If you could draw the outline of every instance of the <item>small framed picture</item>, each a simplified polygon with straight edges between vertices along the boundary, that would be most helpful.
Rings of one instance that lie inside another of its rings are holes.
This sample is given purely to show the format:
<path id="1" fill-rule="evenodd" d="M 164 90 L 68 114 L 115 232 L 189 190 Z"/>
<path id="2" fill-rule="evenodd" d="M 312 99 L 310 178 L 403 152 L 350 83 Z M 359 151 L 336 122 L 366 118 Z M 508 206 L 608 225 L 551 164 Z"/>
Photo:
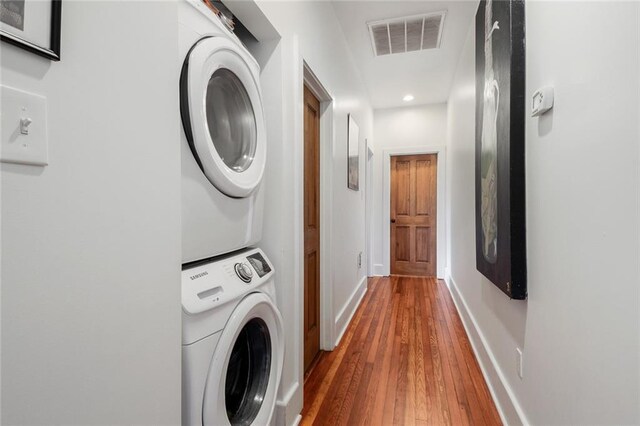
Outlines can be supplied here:
<path id="1" fill-rule="evenodd" d="M 357 191 L 359 190 L 359 128 L 351 114 L 348 114 L 348 136 L 347 140 L 348 150 L 348 188 Z"/>
<path id="2" fill-rule="evenodd" d="M 60 61 L 60 41 L 62 6 L 62 0 L 0 0 L 0 39 L 33 53 L 55 61 Z"/>

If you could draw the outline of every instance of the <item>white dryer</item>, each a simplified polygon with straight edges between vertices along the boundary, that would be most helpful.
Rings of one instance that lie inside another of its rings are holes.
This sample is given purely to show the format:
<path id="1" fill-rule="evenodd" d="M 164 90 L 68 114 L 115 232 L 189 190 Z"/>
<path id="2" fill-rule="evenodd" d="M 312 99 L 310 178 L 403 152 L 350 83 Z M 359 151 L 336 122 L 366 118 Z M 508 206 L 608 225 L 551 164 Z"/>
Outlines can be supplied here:
<path id="1" fill-rule="evenodd" d="M 182 207 L 183 263 L 209 258 L 253 245 L 260 240 L 262 231 L 263 197 L 261 186 L 266 160 L 266 135 L 259 76 L 259 65 L 243 45 L 200 0 L 184 0 L 179 3 L 179 38 L 182 67 L 180 79 L 180 110 L 183 126 L 181 154 L 182 160 Z"/>
<path id="2" fill-rule="evenodd" d="M 275 305 L 275 290 L 272 266 L 262 251 L 257 248 L 222 257 L 212 262 L 187 265 L 182 274 L 183 334 L 182 420 L 184 425 L 269 425 L 273 416 L 284 359 L 284 341 L 282 319 Z"/>

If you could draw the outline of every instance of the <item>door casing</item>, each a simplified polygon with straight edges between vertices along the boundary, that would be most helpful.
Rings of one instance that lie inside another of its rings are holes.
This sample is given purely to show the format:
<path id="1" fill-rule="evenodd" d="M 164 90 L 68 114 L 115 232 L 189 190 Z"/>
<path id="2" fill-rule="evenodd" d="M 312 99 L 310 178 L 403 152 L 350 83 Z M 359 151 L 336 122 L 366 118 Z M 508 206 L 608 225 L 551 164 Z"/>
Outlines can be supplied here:
<path id="1" fill-rule="evenodd" d="M 390 247 L 391 257 L 391 274 L 398 275 L 413 275 L 429 277 L 435 277 L 437 264 L 437 154 L 391 156 L 391 243 Z M 408 258 L 399 259 L 398 251 L 401 241 L 408 250 Z M 420 230 L 427 230 L 425 244 L 418 244 Z M 400 184 L 403 175 L 406 179 L 403 189 Z M 402 239 L 399 229 L 407 231 Z M 426 174 L 420 179 L 418 174 L 420 170 Z M 399 171 L 401 166 L 408 167 L 405 172 Z M 420 163 L 425 163 L 426 167 L 419 167 Z M 409 203 L 403 206 L 405 197 Z M 419 255 L 427 257 L 418 260 Z M 406 195 L 401 198 L 400 194 Z"/>
<path id="2" fill-rule="evenodd" d="M 332 185 L 333 156 L 331 150 L 333 144 L 334 98 L 325 88 L 306 62 L 303 62 L 303 84 L 307 86 L 320 102 L 320 350 L 332 351 L 336 345 L 335 314 L 333 308 L 333 284 L 331 272 L 332 234 Z M 303 315 L 300 320 L 304 320 Z"/>
<path id="3" fill-rule="evenodd" d="M 383 159 L 383 215 L 382 219 L 383 223 L 382 241 L 383 257 L 383 268 L 382 275 L 390 275 L 390 235 L 391 231 L 390 222 L 390 193 L 391 157 L 401 155 L 438 154 L 437 167 L 437 223 L 436 227 L 437 231 L 437 278 L 445 278 L 445 271 L 447 255 L 446 236 L 445 207 L 446 151 L 444 146 L 426 146 L 424 147 L 401 147 L 384 149 L 382 153 Z"/>

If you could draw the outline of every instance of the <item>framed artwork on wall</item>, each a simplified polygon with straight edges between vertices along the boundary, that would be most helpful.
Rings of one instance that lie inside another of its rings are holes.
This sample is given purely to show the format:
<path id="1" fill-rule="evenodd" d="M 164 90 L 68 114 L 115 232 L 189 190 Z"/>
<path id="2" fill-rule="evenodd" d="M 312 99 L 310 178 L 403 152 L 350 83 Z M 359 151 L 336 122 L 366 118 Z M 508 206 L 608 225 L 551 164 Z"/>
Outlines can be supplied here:
<path id="1" fill-rule="evenodd" d="M 348 188 L 357 191 L 359 190 L 359 128 L 351 114 L 348 114 L 348 138 L 347 142 L 348 150 Z"/>
<path id="2" fill-rule="evenodd" d="M 476 252 L 476 266 L 479 271 L 512 299 L 525 299 L 527 295 L 525 198 L 525 37 L 524 0 L 481 0 L 476 16 L 475 28 L 476 50 L 476 133 L 475 180 Z"/>
<path id="3" fill-rule="evenodd" d="M 55 61 L 60 61 L 60 42 L 62 7 L 62 0 L 0 0 L 0 40 L 13 44 L 30 52 Z"/>

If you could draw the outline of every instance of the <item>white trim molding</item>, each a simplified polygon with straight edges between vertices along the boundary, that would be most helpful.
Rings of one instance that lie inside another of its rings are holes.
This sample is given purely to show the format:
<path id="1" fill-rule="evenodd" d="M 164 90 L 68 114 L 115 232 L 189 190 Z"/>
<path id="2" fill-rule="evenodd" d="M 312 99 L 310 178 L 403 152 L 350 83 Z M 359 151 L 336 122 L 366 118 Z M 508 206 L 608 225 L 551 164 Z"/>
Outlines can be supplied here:
<path id="1" fill-rule="evenodd" d="M 504 425 L 526 425 L 530 424 L 515 395 L 508 383 L 493 353 L 459 289 L 447 268 L 445 281 L 460 317 L 483 375 Z"/>
<path id="2" fill-rule="evenodd" d="M 383 215 L 382 219 L 383 223 L 382 243 L 383 257 L 383 270 L 380 275 L 390 275 L 390 235 L 391 231 L 390 222 L 390 174 L 391 156 L 430 154 L 437 154 L 437 221 L 436 225 L 437 239 L 437 274 L 438 278 L 444 278 L 445 267 L 446 263 L 446 240 L 445 193 L 446 187 L 445 183 L 446 175 L 445 171 L 446 159 L 446 150 L 444 146 L 422 146 L 418 147 L 405 147 L 389 148 L 383 149 Z"/>
<path id="3" fill-rule="evenodd" d="M 281 400 L 277 400 L 273 417 L 276 425 L 295 426 L 300 423 L 301 419 L 298 409 L 294 408 L 302 405 L 301 401 L 296 403 L 291 402 L 297 398 L 301 399 L 302 393 L 298 391 L 300 387 L 298 382 L 295 382 L 289 389 Z M 291 411 L 295 409 L 295 413 Z"/>
<path id="4" fill-rule="evenodd" d="M 335 341 L 334 347 L 338 345 L 343 336 L 355 313 L 366 293 L 367 289 L 367 278 L 369 277 L 364 276 L 351 295 L 348 300 L 338 314 L 335 321 L 335 329 L 337 332 L 337 337 Z"/>
<path id="5" fill-rule="evenodd" d="M 333 350 L 335 338 L 333 303 L 333 277 L 331 269 L 332 237 L 332 195 L 331 191 L 332 185 L 333 160 L 332 149 L 334 137 L 333 123 L 334 119 L 334 104 L 333 97 L 316 76 L 307 63 L 303 61 L 303 82 L 314 94 L 320 102 L 320 229 L 320 348 L 324 350 Z M 305 146 L 302 140 L 300 146 Z"/>
<path id="6" fill-rule="evenodd" d="M 285 167 L 285 177 L 290 177 L 286 174 L 286 169 L 291 169 L 290 176 L 293 180 L 293 235 L 291 259 L 294 271 L 293 276 L 296 283 L 304 283 L 304 192 L 304 108 L 303 103 L 304 93 L 302 84 L 295 84 L 294 88 L 291 109 L 284 111 L 283 118 L 293 116 L 292 131 L 292 146 L 293 168 Z M 285 397 L 286 406 L 284 419 L 286 423 L 280 424 L 289 424 L 288 420 L 292 415 L 297 416 L 303 408 L 303 388 L 298 383 L 303 383 L 304 371 L 304 296 L 303 285 L 294 285 L 292 299 L 298 301 L 294 308 L 295 314 L 293 318 L 296 336 L 285 336 L 293 339 L 295 353 L 290 357 L 285 353 L 285 365 L 289 362 L 294 365 L 295 381 L 286 395 L 292 394 L 288 401 Z M 302 82 L 304 78 L 304 64 L 300 51 L 298 38 L 295 34 L 291 40 L 291 75 L 292 81 Z M 282 128 L 286 129 L 288 125 L 284 124 Z"/>
<path id="7" fill-rule="evenodd" d="M 366 240 L 365 248 L 366 266 L 367 276 L 375 275 L 373 263 L 374 232 L 373 211 L 373 202 L 374 186 L 373 181 L 374 161 L 373 157 L 374 153 L 371 140 L 365 137 L 365 174 L 366 178 L 364 192 L 365 190 L 365 242 Z"/>
<path id="8" fill-rule="evenodd" d="M 385 274 L 385 265 L 383 264 L 374 264 L 373 269 L 373 275 L 376 276 L 384 276 Z"/>

